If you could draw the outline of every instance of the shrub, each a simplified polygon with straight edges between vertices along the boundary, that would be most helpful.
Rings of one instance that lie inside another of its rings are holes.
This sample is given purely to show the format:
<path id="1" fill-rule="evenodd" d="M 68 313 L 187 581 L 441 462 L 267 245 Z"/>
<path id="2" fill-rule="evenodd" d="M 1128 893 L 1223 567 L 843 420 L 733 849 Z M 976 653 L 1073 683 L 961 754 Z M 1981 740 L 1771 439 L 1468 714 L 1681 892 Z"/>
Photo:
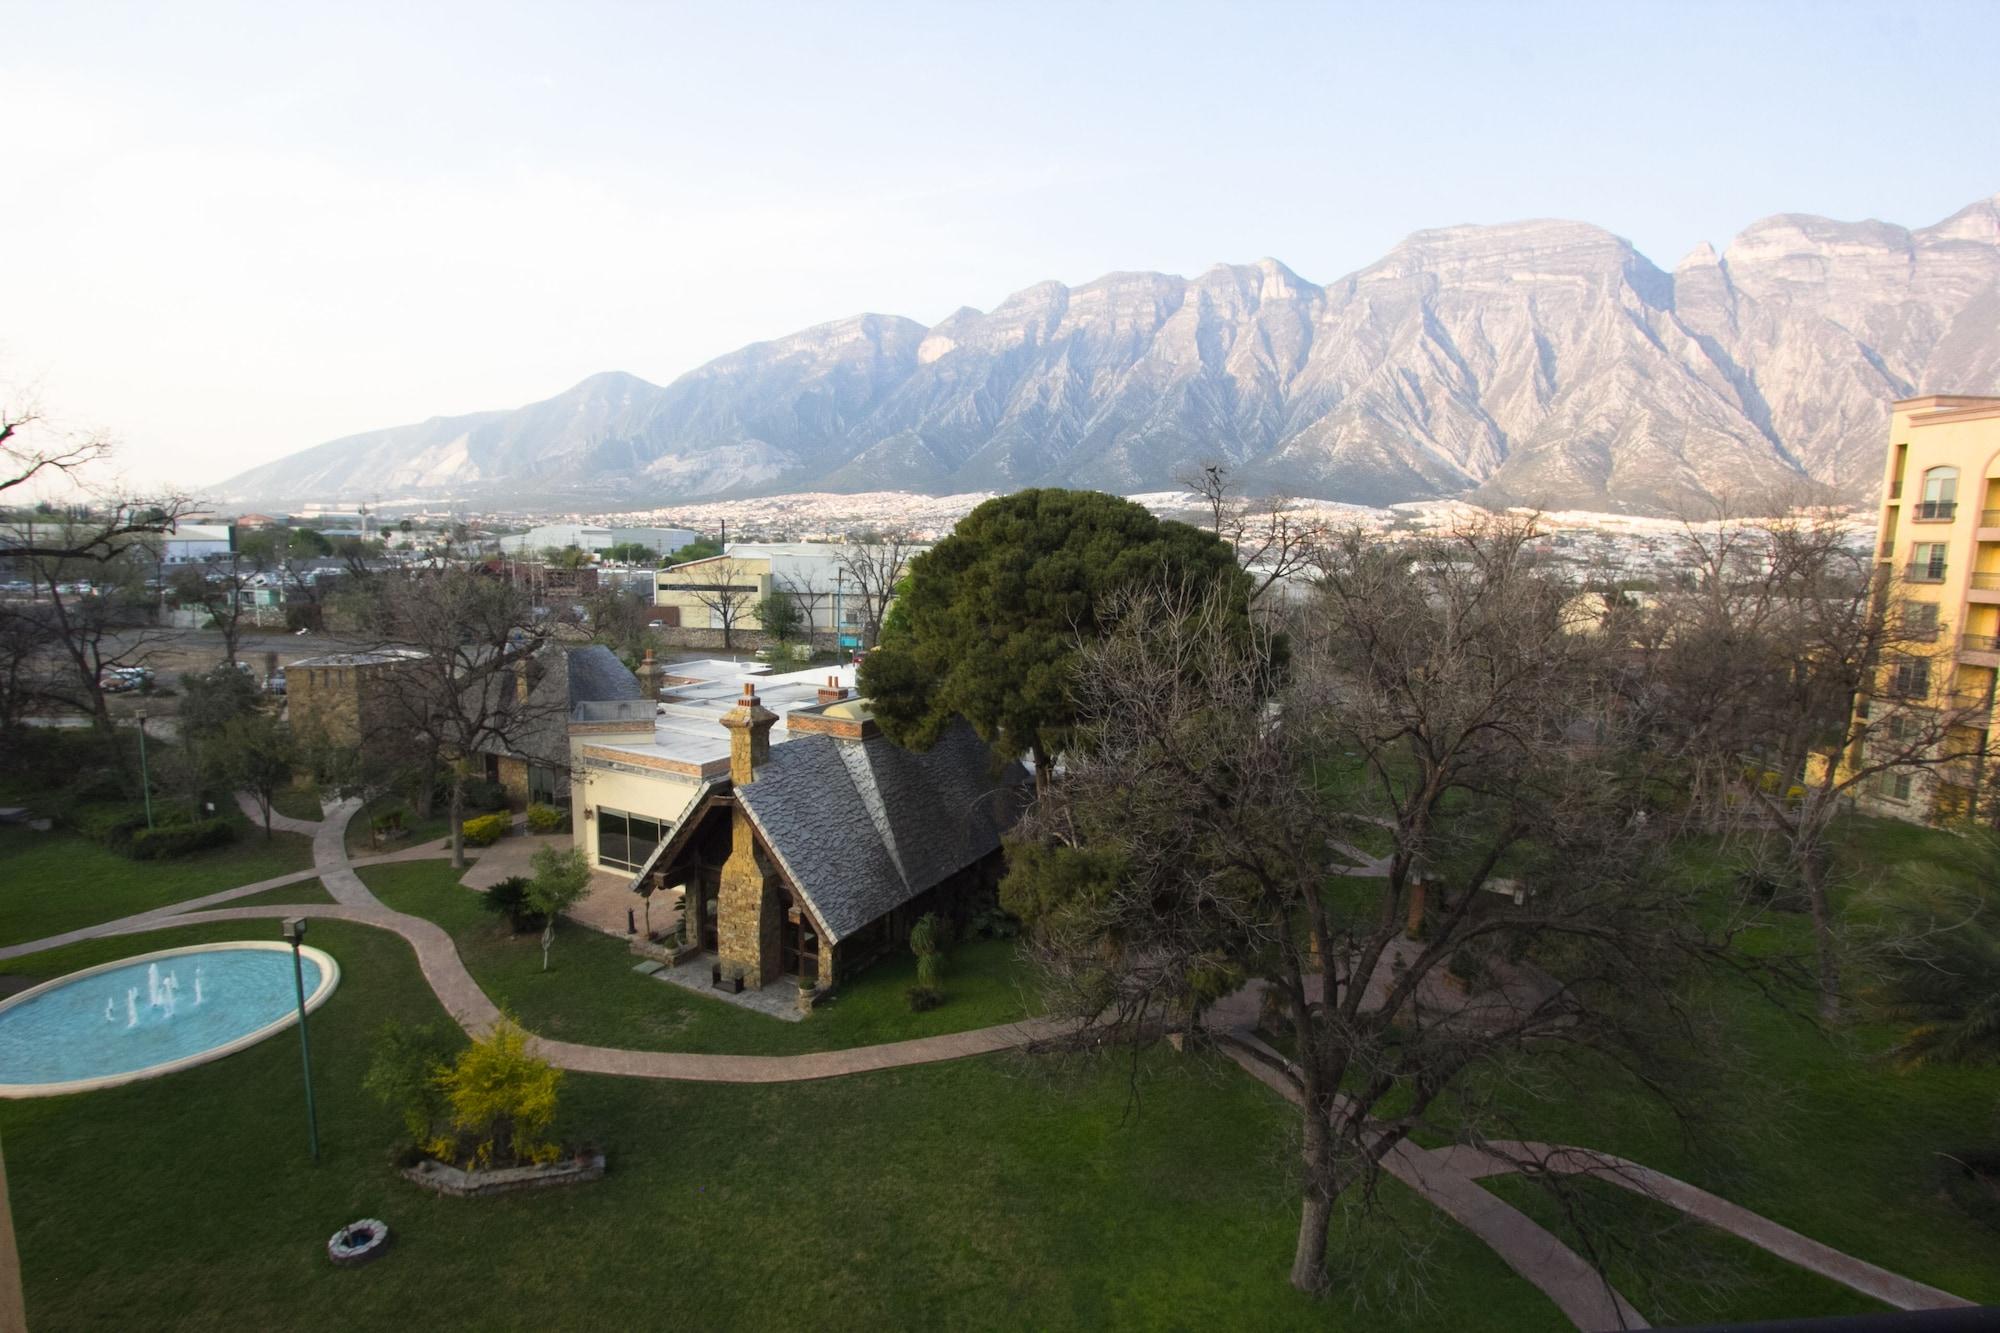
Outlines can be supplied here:
<path id="1" fill-rule="evenodd" d="M 1019 919 L 999 906 L 990 906 L 973 915 L 967 923 L 968 932 L 978 937 L 992 939 L 1011 939 L 1018 936 L 1021 926 Z"/>
<path id="2" fill-rule="evenodd" d="M 918 1013 L 927 1012 L 941 1006 L 944 997 L 941 992 L 931 987 L 918 985 L 907 988 L 906 995 L 910 1010 Z"/>
<path id="3" fill-rule="evenodd" d="M 370 822 L 372 831 L 384 833 L 404 830 L 407 813 L 403 806 L 394 806 L 385 809 L 372 817 Z"/>
<path id="4" fill-rule="evenodd" d="M 146 860 L 174 858 L 225 845 L 233 841 L 237 835 L 236 824 L 227 818 L 214 818 L 194 822 L 165 824 L 149 829 L 140 828 L 131 834 L 129 854 L 135 859 Z"/>
<path id="5" fill-rule="evenodd" d="M 482 816 L 464 821 L 461 828 L 464 843 L 469 846 L 480 847 L 490 846 L 507 833 L 511 825 L 511 819 L 505 812 Z"/>
<path id="6" fill-rule="evenodd" d="M 555 807 L 543 804 L 530 804 L 526 812 L 526 822 L 530 831 L 539 834 L 553 833 L 562 829 L 568 823 L 568 812 Z"/>
<path id="7" fill-rule="evenodd" d="M 487 779 L 466 779 L 464 786 L 465 808 L 478 811 L 495 811 L 504 809 L 507 802 L 507 792 L 500 783 Z"/>
<path id="8" fill-rule="evenodd" d="M 942 964 L 942 941 L 947 931 L 935 913 L 925 913 L 913 926 L 910 933 L 910 945 L 916 957 L 916 985 L 909 989 L 907 996 L 911 1009 L 917 1013 L 938 1007 L 944 1000 L 940 987 Z"/>
<path id="9" fill-rule="evenodd" d="M 409 1025 L 391 1019 L 378 1030 L 374 1052 L 362 1085 L 383 1104 L 399 1114 L 412 1141 L 420 1145 L 432 1142 L 448 1108 L 438 1077 L 448 1068 L 454 1043 L 450 1035 L 438 1024 Z"/>
<path id="10" fill-rule="evenodd" d="M 487 1036 L 466 1046 L 451 1064 L 440 1069 L 435 1079 L 449 1112 L 449 1132 L 433 1136 L 427 1147 L 437 1158 L 481 1167 L 519 1162 L 552 1163 L 562 1155 L 558 1145 L 546 1137 L 557 1111 L 562 1072 L 528 1053 L 524 1031 L 510 1019 L 504 1017 Z"/>
<path id="11" fill-rule="evenodd" d="M 545 916 L 530 905 L 528 897 L 531 880 L 524 876 L 513 876 L 502 880 L 489 887 L 485 895 L 485 906 L 506 918 L 515 934 L 542 929 L 546 922 Z"/>
<path id="12" fill-rule="evenodd" d="M 146 829 L 147 817 L 143 806 L 118 804 L 114 805 L 82 805 L 72 809 L 68 820 L 79 834 L 112 850 L 129 855 L 133 833 Z"/>

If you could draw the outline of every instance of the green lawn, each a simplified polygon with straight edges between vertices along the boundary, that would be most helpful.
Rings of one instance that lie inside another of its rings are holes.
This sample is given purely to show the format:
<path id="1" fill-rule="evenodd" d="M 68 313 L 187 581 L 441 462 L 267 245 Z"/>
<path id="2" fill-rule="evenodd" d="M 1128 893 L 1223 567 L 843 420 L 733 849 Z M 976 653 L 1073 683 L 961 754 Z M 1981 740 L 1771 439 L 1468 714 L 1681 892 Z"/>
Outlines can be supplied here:
<path id="1" fill-rule="evenodd" d="M 335 901 L 319 880 L 313 879 L 268 890 L 223 904 L 228 907 L 263 906 L 293 903 L 302 904 L 327 904 Z"/>
<path id="2" fill-rule="evenodd" d="M 319 793 L 315 784 L 302 787 L 285 787 L 276 793 L 273 800 L 273 807 L 276 812 L 297 819 L 318 822 L 323 816 Z"/>
<path id="3" fill-rule="evenodd" d="M 310 839 L 278 831 L 268 840 L 239 817 L 239 839 L 231 845 L 183 859 L 141 862 L 127 859 L 79 836 L 59 830 L 41 834 L 22 827 L 0 827 L 0 945 L 22 943 L 312 866 Z"/>
<path id="4" fill-rule="evenodd" d="M 1682 1126 L 1612 1068 L 1529 1060 L 1483 1086 L 1532 1138 L 1610 1151 L 1687 1180 L 1828 1245 L 1976 1301 L 2000 1303 L 2000 1233 L 1975 1222 L 1940 1194 L 1939 1155 L 2000 1140 L 2000 1078 L 1992 1069 L 1940 1068 L 1900 1074 L 1881 1056 L 1896 1034 L 1859 1016 L 1830 1032 L 1762 1000 L 1743 984 L 1719 983 L 1709 999 L 1713 1016 L 1701 1035 L 1716 1066 L 1691 1100 L 1698 1120 Z M 1842 838 L 1856 888 L 1943 871 L 1954 844 L 1947 834 L 1859 820 Z M 1871 1308 L 1849 1291 L 1799 1278 L 1759 1303 L 1726 1307 L 1731 1318 L 1834 1313 Z M 1656 1205 L 1608 1186 L 1593 1215 L 1614 1220 L 1613 1234 L 1639 1234 Z M 1651 1283 L 1672 1318 L 1710 1319 L 1697 1278 L 1681 1281 L 1670 1271 Z M 1806 949 L 1810 930 L 1803 916 L 1781 917 L 1760 947 Z M 1510 1198 L 1532 1188 L 1511 1180 L 1495 1187 Z"/>
<path id="5" fill-rule="evenodd" d="M 914 982 L 914 958 L 902 953 L 883 960 L 842 986 L 836 998 L 801 1023 L 786 1022 L 635 973 L 639 961 L 623 941 L 571 923 L 559 929 L 547 973 L 543 973 L 538 934 L 515 935 L 484 906 L 479 893 L 463 888 L 447 862 L 413 862 L 366 867 L 357 873 L 387 906 L 435 921 L 451 933 L 463 961 L 488 995 L 535 1033 L 572 1041 L 644 1049 L 755 1054 L 777 1054 L 848 1047 L 972 1029 L 1019 1019 L 1029 1012 L 1026 979 L 1013 941 L 971 941 L 955 946 L 946 964 L 944 1006 L 924 1014 L 910 1013 L 904 993 Z"/>
<path id="6" fill-rule="evenodd" d="M 451 829 L 449 818 L 441 810 L 428 818 L 418 818 L 407 802 L 396 796 L 377 797 L 354 814 L 346 829 L 346 849 L 350 858 L 396 851 L 449 836 Z M 409 835 L 385 846 L 377 847 L 372 840 L 372 818 L 391 807 L 405 810 L 405 827 Z"/>
<path id="7" fill-rule="evenodd" d="M 341 961 L 342 987 L 311 1020 L 323 1161 L 307 1161 L 296 1042 L 287 1033 L 223 1060 L 153 1081 L 65 1098 L 0 1104 L 31 1326 L 41 1332 L 141 1325 L 189 1330 L 297 1327 L 520 1329 L 651 1327 L 977 1328 L 1234 1327 L 1373 1330 L 1560 1326 L 1555 1309 L 1472 1238 L 1391 1185 L 1380 1217 L 1344 1228 L 1341 1293 L 1325 1305 L 1294 1295 L 1285 1283 L 1297 1213 L 1279 1154 L 1288 1114 L 1266 1091 L 1232 1069 L 1161 1053 L 1140 1062 L 1135 1099 L 1122 1061 L 1071 1067 L 1006 1055 L 805 1085 L 739 1087 L 569 1076 L 560 1128 L 606 1145 L 612 1173 L 594 1185 L 475 1201 L 439 1199 L 399 1180 L 390 1167 L 396 1120 L 359 1091 L 372 1033 L 387 1017 L 441 1018 L 407 948 L 393 936 L 346 923 L 315 922 L 314 941 Z M 41 976 L 141 950 L 235 935 L 221 926 L 87 944 L 29 960 Z M 365 1270 L 336 1270 L 324 1258 L 325 1239 L 341 1224 L 368 1215 L 391 1224 L 394 1248 Z M 1383 1245 L 1427 1245 L 1431 1302 L 1406 1308 L 1409 1268 L 1374 1261 Z"/>

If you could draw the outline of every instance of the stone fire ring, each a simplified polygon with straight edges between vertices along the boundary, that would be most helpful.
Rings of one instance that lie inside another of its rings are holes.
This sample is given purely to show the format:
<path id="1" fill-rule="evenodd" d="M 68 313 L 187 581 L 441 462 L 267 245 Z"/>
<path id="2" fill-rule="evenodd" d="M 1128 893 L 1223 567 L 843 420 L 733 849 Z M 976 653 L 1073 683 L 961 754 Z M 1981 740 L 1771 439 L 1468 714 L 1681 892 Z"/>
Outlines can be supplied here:
<path id="1" fill-rule="evenodd" d="M 327 1249 L 329 1257 L 336 1266 L 352 1267 L 367 1263 L 380 1255 L 389 1241 L 390 1233 L 386 1224 L 378 1219 L 362 1219 L 344 1226 L 329 1239 Z"/>

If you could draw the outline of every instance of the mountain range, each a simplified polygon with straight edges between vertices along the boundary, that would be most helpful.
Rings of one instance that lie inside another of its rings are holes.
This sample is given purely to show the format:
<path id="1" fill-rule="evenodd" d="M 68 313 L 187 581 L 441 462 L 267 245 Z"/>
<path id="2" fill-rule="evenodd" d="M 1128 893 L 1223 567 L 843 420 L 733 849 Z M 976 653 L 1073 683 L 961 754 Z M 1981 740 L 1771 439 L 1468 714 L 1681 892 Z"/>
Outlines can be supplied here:
<path id="1" fill-rule="evenodd" d="M 1705 243 L 1666 273 L 1617 235 L 1583 222 L 1542 220 L 1418 231 L 1370 266 L 1320 286 L 1273 260 L 1218 266 L 1192 279 L 1151 272 L 1116 272 L 1075 288 L 1044 281 L 984 312 L 964 307 L 931 327 L 899 316 L 863 314 L 736 350 L 661 387 L 625 373 L 601 373 L 546 401 L 347 436 L 245 472 L 216 488 L 227 501 L 264 503 L 393 493 L 620 507 L 805 490 L 958 492 L 1065 484 L 1128 493 L 1169 488 L 1190 463 L 1226 461 L 1253 491 L 1376 504 L 1453 495 L 1566 508 L 1655 512 L 1682 505 L 1689 494 L 1755 496 L 1811 479 L 1847 499 L 1865 501 L 1878 483 L 1890 401 L 1922 392 L 2000 393 L 2000 195 L 1920 229 L 1785 213 L 1752 224 L 1719 253 Z"/>

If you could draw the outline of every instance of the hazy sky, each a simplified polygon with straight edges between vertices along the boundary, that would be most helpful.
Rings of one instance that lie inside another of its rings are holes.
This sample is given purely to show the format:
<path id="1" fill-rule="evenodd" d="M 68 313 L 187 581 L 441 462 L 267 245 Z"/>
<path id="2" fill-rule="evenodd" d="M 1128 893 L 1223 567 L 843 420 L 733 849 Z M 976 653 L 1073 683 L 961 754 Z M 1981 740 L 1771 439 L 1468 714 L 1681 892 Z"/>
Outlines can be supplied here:
<path id="1" fill-rule="evenodd" d="M 1990 86 L 2000 4 L 1170 6 L 979 4 L 643 5 L 117 5 L 0 3 L 0 389 L 70 425 L 113 431 L 132 477 L 195 486 L 327 438 L 426 417 L 534 401 L 608 368 L 663 382 L 738 345 L 868 309 L 931 321 L 1051 277 L 1075 284 L 1118 268 L 1182 272 L 1272 254 L 1316 282 L 1362 267 L 1418 227 L 1542 216 L 1582 217 L 1625 235 L 1662 266 L 1773 211 L 1927 224 L 2000 189 L 2000 124 Z"/>

